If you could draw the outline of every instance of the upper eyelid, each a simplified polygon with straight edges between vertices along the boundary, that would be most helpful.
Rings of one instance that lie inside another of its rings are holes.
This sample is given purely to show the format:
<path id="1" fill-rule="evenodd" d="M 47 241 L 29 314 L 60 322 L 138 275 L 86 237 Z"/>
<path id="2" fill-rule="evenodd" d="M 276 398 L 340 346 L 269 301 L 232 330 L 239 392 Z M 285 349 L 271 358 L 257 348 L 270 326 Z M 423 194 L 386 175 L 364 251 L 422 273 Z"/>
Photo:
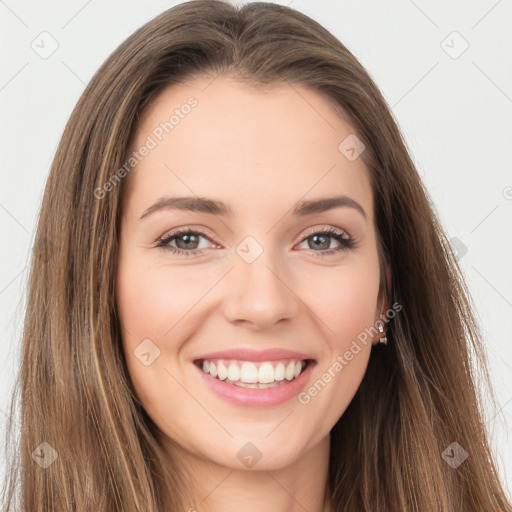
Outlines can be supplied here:
<path id="1" fill-rule="evenodd" d="M 347 238 L 353 238 L 351 234 L 345 229 L 330 225 L 322 225 L 322 226 L 309 229 L 305 231 L 301 238 L 303 239 L 312 235 L 319 232 L 330 231 L 334 230 L 334 233 L 330 234 L 346 235 Z"/>
<path id="2" fill-rule="evenodd" d="M 176 230 L 172 230 L 168 231 L 159 237 L 157 241 L 172 239 L 181 235 L 191 233 L 196 233 L 200 236 L 207 238 L 211 241 L 217 243 L 214 236 L 210 234 L 208 228 L 189 226 L 184 226 L 186 227 L 176 228 Z"/>

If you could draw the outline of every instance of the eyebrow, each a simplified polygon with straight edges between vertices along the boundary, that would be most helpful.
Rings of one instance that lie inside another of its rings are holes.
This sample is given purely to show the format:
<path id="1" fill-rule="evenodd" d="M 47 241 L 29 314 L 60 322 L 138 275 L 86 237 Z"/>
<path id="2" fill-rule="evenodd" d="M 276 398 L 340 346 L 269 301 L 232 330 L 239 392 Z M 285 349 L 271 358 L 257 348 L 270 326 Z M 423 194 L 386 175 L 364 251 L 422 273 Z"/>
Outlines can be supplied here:
<path id="1" fill-rule="evenodd" d="M 139 220 L 140 220 L 157 211 L 173 208 L 190 211 L 222 216 L 233 216 L 233 211 L 230 206 L 222 201 L 200 197 L 162 197 L 155 203 L 144 211 Z M 368 219 L 365 211 L 359 203 L 353 199 L 345 195 L 302 201 L 296 204 L 291 214 L 302 217 L 325 212 L 340 207 L 349 207 L 358 211 L 366 221 Z"/>

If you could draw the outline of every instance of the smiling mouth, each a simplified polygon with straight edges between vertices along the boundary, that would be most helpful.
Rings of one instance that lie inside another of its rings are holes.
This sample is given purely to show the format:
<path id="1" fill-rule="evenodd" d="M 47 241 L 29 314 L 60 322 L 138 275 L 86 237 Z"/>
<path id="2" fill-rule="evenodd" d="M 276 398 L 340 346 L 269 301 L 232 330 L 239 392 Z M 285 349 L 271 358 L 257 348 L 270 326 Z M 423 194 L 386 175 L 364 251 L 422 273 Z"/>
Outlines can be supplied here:
<path id="1" fill-rule="evenodd" d="M 309 365 L 317 363 L 312 359 L 284 359 L 276 361 L 265 361 L 259 362 L 235 360 L 215 359 L 211 360 L 199 359 L 194 361 L 194 364 L 200 368 L 203 372 L 211 377 L 229 384 L 245 388 L 260 389 L 266 389 L 281 386 L 291 382 L 304 372 Z"/>

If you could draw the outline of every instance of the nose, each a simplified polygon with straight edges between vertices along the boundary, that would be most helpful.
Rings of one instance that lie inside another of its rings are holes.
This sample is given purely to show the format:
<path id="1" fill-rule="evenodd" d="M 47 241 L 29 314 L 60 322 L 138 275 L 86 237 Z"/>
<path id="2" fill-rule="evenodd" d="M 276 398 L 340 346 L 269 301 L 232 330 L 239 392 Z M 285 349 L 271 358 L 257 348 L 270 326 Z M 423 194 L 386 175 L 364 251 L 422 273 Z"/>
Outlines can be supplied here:
<path id="1" fill-rule="evenodd" d="M 270 252 L 265 251 L 254 261 L 249 263 L 238 257 L 226 283 L 226 291 L 224 305 L 225 315 L 230 322 L 241 324 L 245 324 L 255 330 L 267 329 L 278 323 L 287 323 L 295 317 L 300 309 L 300 299 L 294 290 L 290 274 L 283 265 L 278 265 L 277 259 L 272 257 Z"/>

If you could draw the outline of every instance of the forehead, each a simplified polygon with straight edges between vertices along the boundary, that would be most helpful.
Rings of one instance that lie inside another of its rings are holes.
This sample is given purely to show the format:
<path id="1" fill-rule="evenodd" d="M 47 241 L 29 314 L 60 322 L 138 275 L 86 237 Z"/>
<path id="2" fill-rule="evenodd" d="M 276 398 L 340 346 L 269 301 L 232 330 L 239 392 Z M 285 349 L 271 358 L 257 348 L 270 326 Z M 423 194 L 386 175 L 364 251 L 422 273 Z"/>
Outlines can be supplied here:
<path id="1" fill-rule="evenodd" d="M 211 78 L 198 78 L 168 87 L 161 92 L 141 117 L 131 150 L 138 151 L 144 146 L 151 148 L 130 173 L 129 196 L 139 209 L 145 204 L 166 194 L 213 197 L 222 198 L 237 210 L 252 206 L 263 208 L 272 201 L 291 206 L 300 200 L 343 193 L 363 204 L 368 216 L 372 217 L 372 193 L 367 169 L 361 158 L 347 158 L 346 147 L 355 135 L 352 126 L 335 111 L 329 101 L 314 91 L 301 85 L 284 82 L 263 88 L 255 88 L 226 76 Z"/>

